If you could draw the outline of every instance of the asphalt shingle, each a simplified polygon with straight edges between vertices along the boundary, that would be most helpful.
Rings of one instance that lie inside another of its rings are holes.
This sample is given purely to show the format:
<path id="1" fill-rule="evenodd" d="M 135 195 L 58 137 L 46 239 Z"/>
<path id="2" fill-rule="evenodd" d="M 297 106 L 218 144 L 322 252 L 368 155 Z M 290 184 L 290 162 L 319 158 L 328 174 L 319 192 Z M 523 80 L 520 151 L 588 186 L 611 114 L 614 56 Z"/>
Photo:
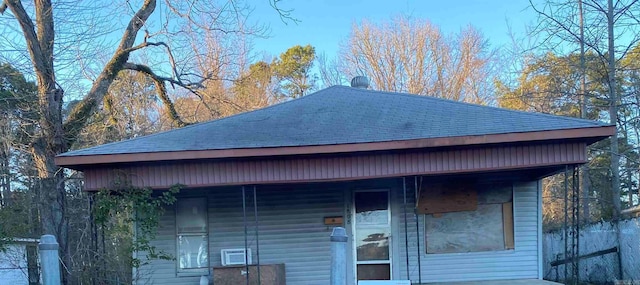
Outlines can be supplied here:
<path id="1" fill-rule="evenodd" d="M 511 133 L 596 127 L 607 125 L 593 121 L 535 113 L 530 113 L 464 103 L 424 96 L 367 90 L 343 86 L 333 86 L 295 100 L 217 120 L 197 124 L 178 129 L 137 138 L 64 153 L 60 156 L 70 156 L 204 150 L 326 145 L 374 142 Z"/>

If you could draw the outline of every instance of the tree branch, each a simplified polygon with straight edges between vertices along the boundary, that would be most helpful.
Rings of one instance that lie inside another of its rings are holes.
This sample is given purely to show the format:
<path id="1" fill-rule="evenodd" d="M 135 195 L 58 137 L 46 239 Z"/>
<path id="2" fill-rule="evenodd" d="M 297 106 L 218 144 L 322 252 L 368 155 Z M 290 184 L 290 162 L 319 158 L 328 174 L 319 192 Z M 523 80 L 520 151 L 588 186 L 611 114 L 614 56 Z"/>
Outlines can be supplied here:
<path id="1" fill-rule="evenodd" d="M 141 7 L 130 20 L 124 32 L 119 45 L 113 56 L 105 66 L 87 94 L 75 107 L 71 112 L 63 126 L 64 132 L 69 145 L 73 144 L 82 128 L 84 127 L 94 111 L 107 92 L 109 87 L 117 75 L 124 67 L 129 57 L 131 51 L 129 50 L 135 42 L 136 36 L 156 7 L 156 0 L 146 0 Z"/>
<path id="2" fill-rule="evenodd" d="M 204 78 L 201 82 L 193 83 L 188 83 L 178 80 L 172 78 L 164 77 L 158 75 L 152 72 L 152 70 L 148 67 L 143 65 L 127 62 L 123 68 L 145 73 L 158 80 L 169 83 L 173 86 L 174 85 L 180 86 L 199 98 L 207 109 L 211 112 L 213 110 L 209 105 L 204 98 L 196 89 L 202 87 L 202 82 L 207 79 L 208 78 Z M 246 111 L 243 107 L 227 99 L 226 99 L 216 97 L 212 98 L 222 102 L 228 104 L 233 107 L 238 111 Z"/>
<path id="3" fill-rule="evenodd" d="M 40 48 L 42 58 L 47 77 L 54 81 L 55 79 L 53 67 L 53 52 L 55 36 L 52 4 L 50 0 L 39 0 L 35 6 L 37 29 L 37 38 Z"/>
<path id="4" fill-rule="evenodd" d="M 279 7 L 278 8 L 278 3 L 282 1 L 283 0 L 270 0 L 269 3 L 272 8 L 279 14 L 280 18 L 283 23 L 287 24 L 286 20 L 290 20 L 295 24 L 299 23 L 299 20 L 291 16 L 292 11 L 293 13 L 293 9 L 283 9 Z"/>
<path id="5" fill-rule="evenodd" d="M 144 73 L 153 80 L 158 96 L 163 103 L 168 112 L 171 119 L 178 127 L 183 127 L 187 125 L 180 117 L 177 112 L 173 103 L 169 97 L 166 90 L 165 81 L 174 81 L 171 79 L 167 78 L 156 75 L 149 67 L 144 65 L 127 62 L 124 66 L 124 68 Z M 176 85 L 179 82 L 175 81 Z"/>
<path id="6" fill-rule="evenodd" d="M 2 6 L 8 7 L 11 11 L 16 19 L 19 23 L 23 32 L 29 53 L 36 73 L 45 74 L 46 70 L 44 63 L 44 59 L 35 29 L 33 22 L 25 10 L 21 2 L 17 0 L 5 0 Z"/>
<path id="7" fill-rule="evenodd" d="M 606 8 L 602 6 L 596 1 L 583 1 L 583 5 L 593 8 L 595 10 L 606 14 Z"/>
<path id="8" fill-rule="evenodd" d="M 190 12 L 186 13 L 181 12 L 178 7 L 177 7 L 169 1 L 165 1 L 166 6 L 176 15 L 184 19 L 193 25 L 201 29 L 208 31 L 217 31 L 226 34 L 238 33 L 239 34 L 250 34 L 250 32 L 245 32 L 244 28 L 238 29 L 227 29 L 222 27 L 210 26 L 214 23 L 217 22 L 222 15 L 226 10 L 224 6 L 220 9 L 209 23 L 205 23 L 203 24 L 201 20 L 194 20 L 192 17 Z M 189 4 L 190 6 L 188 11 L 192 11 L 194 9 L 195 1 Z M 235 4 L 234 1 L 229 1 L 235 8 Z M 233 10 L 237 13 L 235 14 L 239 13 L 237 9 Z M 228 3 L 226 3 L 225 7 Z"/>
<path id="9" fill-rule="evenodd" d="M 534 11 L 548 21 L 550 21 L 554 24 L 560 29 L 568 33 L 570 37 L 574 39 L 577 43 L 581 41 L 581 37 L 570 29 L 570 28 L 561 21 L 553 16 L 539 9 L 534 5 L 532 0 L 529 0 L 530 5 Z M 586 41 L 583 41 L 584 44 L 603 57 L 604 54 L 597 45 Z M 586 5 L 585 1 L 582 3 Z M 596 2 L 595 5 L 599 5 Z"/>
<path id="10" fill-rule="evenodd" d="M 147 42 L 146 37 L 144 42 L 136 46 L 130 48 L 126 51 L 131 52 L 141 49 L 145 47 L 152 46 L 163 46 L 167 51 L 167 53 L 169 57 L 169 61 L 171 65 L 173 76 L 179 81 L 181 81 L 179 77 L 176 65 L 176 62 L 172 52 L 170 46 L 164 42 Z"/>

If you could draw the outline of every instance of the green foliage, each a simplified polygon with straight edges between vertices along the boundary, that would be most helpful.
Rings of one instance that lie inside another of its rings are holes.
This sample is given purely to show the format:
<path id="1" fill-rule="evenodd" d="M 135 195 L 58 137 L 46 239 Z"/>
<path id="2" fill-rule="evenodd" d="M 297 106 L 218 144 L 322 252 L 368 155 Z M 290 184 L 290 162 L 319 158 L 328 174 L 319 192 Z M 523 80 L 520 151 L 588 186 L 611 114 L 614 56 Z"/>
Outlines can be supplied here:
<path id="1" fill-rule="evenodd" d="M 14 204 L 14 205 L 8 207 L 4 207 L 0 208 L 0 252 L 6 249 L 7 243 L 11 241 L 13 238 L 24 237 L 24 235 L 28 230 L 23 222 L 24 215 L 22 209 L 19 205 Z"/>
<path id="2" fill-rule="evenodd" d="M 232 92 L 235 103 L 247 110 L 251 110 L 264 107 L 270 104 L 269 95 L 273 93 L 274 89 L 273 70 L 270 64 L 264 61 L 260 61 L 250 65 L 248 70 L 242 73 L 237 80 L 235 80 L 231 90 Z"/>
<path id="3" fill-rule="evenodd" d="M 501 82 L 495 82 L 496 86 L 498 103 L 501 107 L 506 108 L 527 111 L 533 111 L 575 117 L 580 117 L 580 106 L 582 97 L 580 90 L 580 73 L 579 64 L 580 60 L 578 54 L 571 54 L 567 56 L 559 56 L 552 53 L 548 53 L 540 57 L 533 59 L 531 63 L 524 67 L 517 81 L 517 86 L 509 87 Z M 588 106 L 587 117 L 593 119 L 598 119 L 599 114 L 606 105 L 603 99 L 606 88 L 604 81 L 606 77 L 606 72 L 603 67 L 598 56 L 588 53 L 586 57 L 587 80 L 588 84 L 587 89 Z"/>
<path id="4" fill-rule="evenodd" d="M 586 118 L 593 120 L 609 121 L 609 111 L 610 105 L 607 66 L 602 57 L 588 51 L 585 55 L 586 97 L 582 97 L 580 82 L 580 56 L 577 52 L 562 56 L 550 53 L 532 59 L 528 65 L 524 66 L 514 86 L 507 86 L 501 82 L 496 82 L 498 104 L 502 107 L 526 111 L 533 111 L 565 116 L 580 117 L 581 104 L 586 104 Z M 616 103 L 618 118 L 618 152 L 620 156 L 620 197 L 625 208 L 638 203 L 638 181 L 640 181 L 640 155 L 638 147 L 640 139 L 640 99 L 639 52 L 640 44 L 619 62 L 620 68 L 616 76 L 619 99 Z M 589 197 L 585 199 L 590 207 L 590 220 L 608 220 L 614 218 L 614 191 L 612 183 L 613 175 L 611 168 L 611 141 L 607 139 L 596 143 L 589 148 L 588 176 L 590 187 Z M 548 179 L 545 195 L 545 208 L 558 207 L 554 210 L 545 210 L 545 216 L 555 212 L 562 213 L 563 181 L 556 179 Z M 561 224 L 562 221 L 552 221 L 552 217 L 562 219 L 563 215 L 552 215 L 545 219 L 545 226 Z"/>
<path id="5" fill-rule="evenodd" d="M 154 133 L 159 130 L 158 124 L 157 101 L 154 83 L 145 74 L 129 71 L 121 71 L 109 88 L 107 93 L 103 99 L 99 112 L 94 112 L 72 148 L 82 148 L 110 142 L 123 140 Z M 74 101 L 67 105 L 67 113 L 75 107 Z"/>
<path id="6" fill-rule="evenodd" d="M 0 208 L 0 251 L 4 250 L 8 242 L 15 238 L 28 238 L 35 237 L 33 226 L 34 221 L 29 218 L 32 216 L 30 206 L 31 204 L 28 196 L 21 192 L 16 192 L 13 196 L 13 203 L 9 205 Z"/>
<path id="7" fill-rule="evenodd" d="M 26 103 L 36 101 L 36 87 L 34 83 L 27 81 L 23 74 L 8 63 L 0 63 L 0 110 L 7 110 L 7 108 L 14 108 L 23 106 Z"/>
<path id="8" fill-rule="evenodd" d="M 290 48 L 279 56 L 272 64 L 272 69 L 274 74 L 279 80 L 283 81 L 283 88 L 285 92 L 285 95 L 291 98 L 298 98 L 306 94 L 315 84 L 315 79 L 310 73 L 314 61 L 316 56 L 314 47 L 310 45 L 303 46 L 297 45 Z"/>
<path id="9" fill-rule="evenodd" d="M 250 65 L 248 73 L 242 76 L 240 80 L 241 82 L 251 86 L 252 87 L 259 90 L 263 90 L 266 94 L 267 89 L 269 85 L 272 81 L 272 74 L 273 72 L 271 67 L 268 63 L 263 61 L 260 61 Z"/>
<path id="10" fill-rule="evenodd" d="M 179 191 L 182 185 L 175 185 L 159 194 L 150 189 L 124 186 L 113 189 L 104 189 L 95 194 L 94 199 L 95 203 L 93 211 L 94 221 L 102 230 L 104 235 L 117 245 L 119 250 L 118 255 L 126 260 L 122 260 L 130 265 L 130 268 L 137 268 L 149 261 L 155 259 L 172 260 L 172 256 L 166 252 L 160 251 L 151 243 L 155 237 L 159 224 L 159 220 L 164 212 L 165 207 L 172 205 L 176 200 L 175 196 Z M 133 253 L 144 253 L 145 259 L 133 257 Z"/>
<path id="11" fill-rule="evenodd" d="M 22 73 L 7 63 L 0 63 L 0 145 L 4 144 L 15 144 L 19 142 L 25 144 L 29 137 L 34 131 L 38 115 L 37 105 L 38 101 L 37 96 L 37 88 L 35 84 L 27 80 Z"/>
<path id="12" fill-rule="evenodd" d="M 25 146 L 36 128 L 34 123 L 37 119 L 37 110 L 36 106 L 37 100 L 35 84 L 27 80 L 21 72 L 9 64 L 0 62 L 0 250 L 10 239 L 17 238 L 32 237 L 34 230 L 32 226 L 34 219 L 30 212 L 32 203 L 31 196 L 23 191 L 30 174 L 26 171 L 16 174 L 15 169 L 32 169 L 34 165 L 22 163 L 31 156 Z"/>

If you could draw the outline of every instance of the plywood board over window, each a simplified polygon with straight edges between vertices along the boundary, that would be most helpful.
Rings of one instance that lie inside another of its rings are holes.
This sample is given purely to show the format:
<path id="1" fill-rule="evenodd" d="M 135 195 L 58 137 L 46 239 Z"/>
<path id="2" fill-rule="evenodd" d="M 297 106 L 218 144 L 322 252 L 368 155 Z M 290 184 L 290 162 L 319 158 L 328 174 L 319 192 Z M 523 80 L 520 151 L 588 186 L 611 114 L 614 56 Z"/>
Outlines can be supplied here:
<path id="1" fill-rule="evenodd" d="M 507 202 L 502 204 L 503 214 L 504 235 L 505 247 L 507 249 L 515 249 L 514 232 L 513 208 L 513 202 Z"/>
<path id="2" fill-rule="evenodd" d="M 487 184 L 478 184 L 472 187 L 477 190 L 476 209 L 467 211 L 459 211 L 425 215 L 425 229 L 426 249 L 427 253 L 453 253 L 508 250 L 514 248 L 513 223 L 513 205 L 512 200 L 513 192 L 511 186 L 499 186 Z"/>
<path id="3" fill-rule="evenodd" d="M 441 184 L 426 184 L 421 188 L 417 206 L 418 213 L 427 214 L 436 214 L 466 211 L 473 211 L 477 210 L 478 200 L 478 196 L 474 183 L 443 183 Z"/>

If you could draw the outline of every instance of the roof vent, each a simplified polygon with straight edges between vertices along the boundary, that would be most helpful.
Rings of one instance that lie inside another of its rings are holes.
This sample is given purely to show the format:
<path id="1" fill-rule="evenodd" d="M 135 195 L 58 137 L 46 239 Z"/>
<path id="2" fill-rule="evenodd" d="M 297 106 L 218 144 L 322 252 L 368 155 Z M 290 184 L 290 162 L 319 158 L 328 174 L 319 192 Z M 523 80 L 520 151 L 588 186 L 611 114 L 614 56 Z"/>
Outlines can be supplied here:
<path id="1" fill-rule="evenodd" d="M 351 81 L 351 87 L 364 89 L 368 89 L 369 85 L 369 81 L 367 77 L 365 76 L 355 76 Z"/>

